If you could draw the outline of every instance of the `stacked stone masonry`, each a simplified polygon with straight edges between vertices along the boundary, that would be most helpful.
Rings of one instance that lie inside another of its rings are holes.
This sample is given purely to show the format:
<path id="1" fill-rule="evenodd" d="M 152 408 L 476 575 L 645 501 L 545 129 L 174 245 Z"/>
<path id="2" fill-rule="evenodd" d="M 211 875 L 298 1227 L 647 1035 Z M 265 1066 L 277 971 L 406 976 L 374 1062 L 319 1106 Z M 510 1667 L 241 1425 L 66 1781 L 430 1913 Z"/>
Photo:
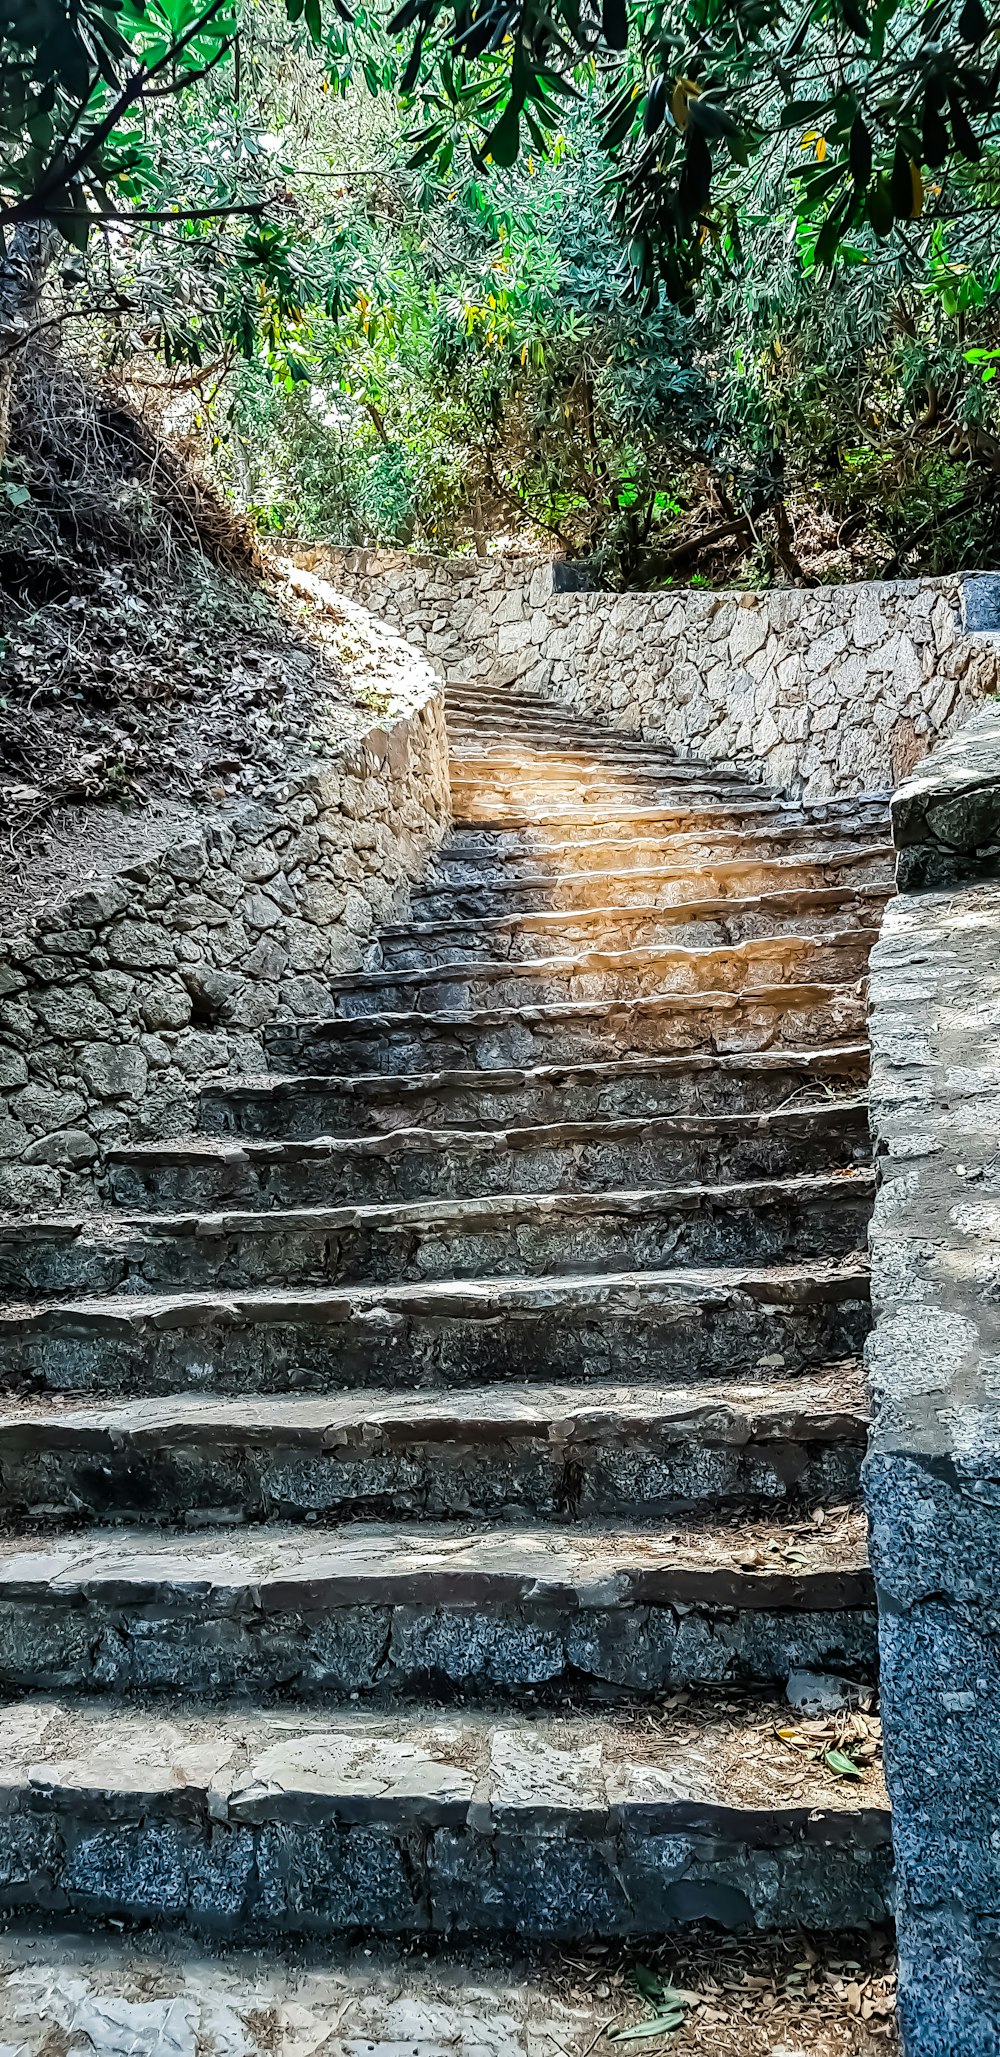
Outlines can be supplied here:
<path id="1" fill-rule="evenodd" d="M 859 1928 L 887 1919 L 892 1847 L 873 1709 L 876 1628 L 859 1483 L 867 1420 L 859 1360 L 869 1323 L 865 1245 L 873 1182 L 865 1115 L 864 973 L 893 877 L 885 806 L 869 801 L 790 802 L 703 763 L 581 720 L 532 691 L 467 685 L 447 695 L 453 826 L 403 921 L 385 923 L 364 965 L 324 962 L 253 1034 L 271 1067 L 205 1082 L 193 1132 L 110 1142 L 99 1207 L 6 1219 L 0 1231 L 5 1402 L 0 1421 L 1 1910 L 239 1933 L 585 1937 L 657 1934 L 701 1918 L 738 1930 Z M 428 805 L 414 832 L 431 842 L 440 813 Z"/>
<path id="2" fill-rule="evenodd" d="M 1000 1740 L 996 1716 L 1000 1684 L 1000 1590 L 997 1515 L 1000 1487 L 998 1260 L 1000 1256 L 1000 968 L 1000 720 L 991 709 L 939 749 L 893 799 L 901 887 L 871 961 L 872 1123 L 881 1175 L 871 1237 L 875 1326 L 867 1351 L 874 1415 L 866 1478 L 879 1606 L 886 1749 L 897 1855 L 901 2017 L 908 2057 L 995 2057 L 1000 2048 Z"/>
<path id="3" fill-rule="evenodd" d="M 261 781 L 252 800 L 232 804 L 208 819 L 195 813 L 163 848 L 57 895 L 29 919 L 0 935 L 0 1206 L 40 1210 L 62 1204 L 97 1204 L 107 1149 L 131 1136 L 162 1136 L 190 1129 L 201 1082 L 212 1073 L 260 1072 L 265 1062 L 262 1031 L 277 1015 L 306 1016 L 324 1005 L 329 975 L 363 964 L 373 928 L 406 906 L 410 881 L 422 874 L 448 816 L 447 748 L 439 691 L 426 663 L 398 639 L 382 635 L 379 679 L 388 712 L 356 742 Z"/>
<path id="4" fill-rule="evenodd" d="M 679 589 L 650 593 L 561 590 L 573 568 L 513 555 L 482 560 L 423 558 L 404 551 L 339 550 L 316 546 L 299 552 L 302 562 L 321 566 L 337 586 L 399 625 L 445 679 L 495 680 L 557 695 L 582 713 L 718 763 L 737 763 L 746 775 L 812 797 L 890 789 L 1000 681 L 994 619 L 996 580 L 957 577 L 769 591 Z M 967 610 L 968 589 L 989 589 L 989 606 Z"/>

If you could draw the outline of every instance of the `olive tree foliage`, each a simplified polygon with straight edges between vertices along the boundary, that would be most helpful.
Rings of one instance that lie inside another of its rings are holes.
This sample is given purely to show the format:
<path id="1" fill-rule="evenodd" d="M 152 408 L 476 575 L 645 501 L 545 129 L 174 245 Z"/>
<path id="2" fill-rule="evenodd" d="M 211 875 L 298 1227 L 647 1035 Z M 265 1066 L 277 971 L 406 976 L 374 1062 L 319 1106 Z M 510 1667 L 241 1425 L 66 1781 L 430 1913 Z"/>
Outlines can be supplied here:
<path id="1" fill-rule="evenodd" d="M 996 29 L 980 0 L 811 0 L 800 10 L 796 0 L 403 0 L 389 20 L 389 35 L 407 46 L 381 80 L 416 109 L 413 163 L 448 169 L 461 139 L 481 169 L 511 167 L 522 148 L 545 154 L 578 96 L 595 87 L 601 103 L 604 148 L 613 167 L 613 207 L 639 286 L 650 296 L 659 282 L 684 306 L 720 235 L 738 233 L 742 172 L 774 154 L 793 133 L 813 154 L 797 168 L 797 211 L 816 226 L 816 261 L 825 265 L 864 223 L 880 239 L 920 217 L 929 201 L 946 209 L 953 168 L 978 162 L 994 125 L 1000 80 Z M 163 191 L 149 125 L 166 105 L 176 110 L 195 84 L 222 64 L 239 65 L 237 0 L 8 0 L 0 18 L 0 229 L 45 221 L 82 246 L 95 220 L 213 219 L 237 209 L 264 220 L 276 196 L 227 194 L 208 204 L 181 190 Z M 334 52 L 366 34 L 345 0 L 285 0 L 287 15 Z"/>
<path id="2" fill-rule="evenodd" d="M 456 126 L 470 134 L 481 161 L 509 167 L 524 147 L 544 151 L 588 68 L 602 99 L 604 147 L 614 167 L 613 205 L 639 287 L 651 296 L 659 281 L 684 306 L 722 234 L 737 234 L 749 167 L 758 181 L 767 165 L 785 159 L 788 136 L 810 151 L 795 173 L 796 211 L 815 228 L 815 260 L 825 266 L 863 225 L 881 240 L 948 205 L 953 169 L 978 163 L 995 126 L 1000 70 L 996 25 L 979 0 L 808 0 L 661 0 L 549 0 L 402 0 L 390 27 L 413 38 L 401 86 L 419 101 L 414 160 L 448 161 Z"/>
<path id="3" fill-rule="evenodd" d="M 567 0 L 406 0 L 397 12 L 327 0 L 28 0 L 0 20 L 1 227 L 8 239 L 36 235 L 58 244 L 56 305 L 21 315 L 22 333 L 85 312 L 128 377 L 153 354 L 167 364 L 168 427 L 200 438 L 223 484 L 264 525 L 335 537 L 468 549 L 547 536 L 615 583 L 853 576 L 985 561 L 993 550 L 1000 433 L 994 400 L 1000 279 L 995 145 L 998 42 L 982 1 L 821 0 L 801 13 L 774 0 L 606 0 L 602 11 Z M 835 315 L 827 281 L 838 265 Z"/>
<path id="4" fill-rule="evenodd" d="M 565 131 L 545 159 L 528 151 L 511 167 L 467 178 L 429 163 L 412 171 L 392 100 L 382 97 L 371 51 L 359 62 L 356 43 L 312 142 L 336 165 L 364 160 L 365 176 L 332 175 L 326 205 L 332 291 L 299 322 L 293 364 L 236 357 L 210 418 L 219 476 L 265 527 L 342 541 L 456 550 L 549 541 L 613 584 L 883 576 L 986 562 L 996 553 L 996 481 L 1000 457 L 993 371 L 1000 297 L 1000 234 L 985 172 L 971 169 L 961 220 L 880 241 L 869 230 L 843 257 L 833 293 L 780 161 L 744 204 L 739 253 L 731 238 L 705 276 L 692 315 L 661 296 L 654 307 L 637 304 L 606 223 L 602 148 L 591 101 L 570 110 Z"/>

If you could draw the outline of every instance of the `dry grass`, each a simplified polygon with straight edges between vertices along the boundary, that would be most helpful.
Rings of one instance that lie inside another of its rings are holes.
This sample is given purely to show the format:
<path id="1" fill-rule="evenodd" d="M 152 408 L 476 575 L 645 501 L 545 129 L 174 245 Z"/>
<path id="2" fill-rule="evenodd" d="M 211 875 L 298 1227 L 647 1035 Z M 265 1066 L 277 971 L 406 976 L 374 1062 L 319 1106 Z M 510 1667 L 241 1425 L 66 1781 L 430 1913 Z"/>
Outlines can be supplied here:
<path id="1" fill-rule="evenodd" d="M 12 402 L 10 441 L 0 502 L 0 794 L 8 853 L 30 847 L 54 816 L 69 806 L 141 807 L 157 797 L 223 800 L 295 747 L 314 748 L 330 704 L 350 700 L 336 657 L 310 639 L 265 577 L 255 543 L 240 522 L 215 500 L 136 416 L 69 362 L 38 358 L 21 366 Z"/>

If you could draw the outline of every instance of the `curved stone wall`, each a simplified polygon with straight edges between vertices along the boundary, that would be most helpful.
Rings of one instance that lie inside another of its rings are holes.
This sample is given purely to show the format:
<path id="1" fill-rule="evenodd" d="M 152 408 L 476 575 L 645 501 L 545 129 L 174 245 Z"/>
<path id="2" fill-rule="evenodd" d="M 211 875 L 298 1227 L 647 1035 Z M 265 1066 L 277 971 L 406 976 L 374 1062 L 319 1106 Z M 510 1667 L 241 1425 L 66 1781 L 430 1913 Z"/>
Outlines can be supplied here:
<path id="1" fill-rule="evenodd" d="M 443 677 L 519 682 L 558 695 L 576 708 L 715 762 L 731 762 L 778 788 L 815 797 L 891 788 L 1000 681 L 997 636 L 975 632 L 963 600 L 994 585 L 990 578 L 946 578 L 755 592 L 682 588 L 654 593 L 610 593 L 566 589 L 573 568 L 518 556 L 447 560 L 391 552 L 315 548 L 298 551 L 299 561 L 321 567 L 334 584 L 401 627 Z"/>
<path id="2" fill-rule="evenodd" d="M 77 889 L 47 894 L 33 916 L 0 933 L 0 1207 L 16 1211 L 84 1203 L 98 1194 L 102 1151 L 123 1141 L 190 1130 L 197 1091 L 208 1075 L 264 1071 L 262 1032 L 272 1017 L 321 1012 L 326 1003 L 325 976 L 361 966 L 371 930 L 407 906 L 409 881 L 421 874 L 449 819 L 447 747 L 439 685 L 426 663 L 398 638 L 371 624 L 377 661 L 370 680 L 388 710 L 354 741 L 260 780 L 252 800 L 173 824 L 167 846 L 115 866 Z M 367 627 L 359 610 L 352 629 L 363 641 Z"/>

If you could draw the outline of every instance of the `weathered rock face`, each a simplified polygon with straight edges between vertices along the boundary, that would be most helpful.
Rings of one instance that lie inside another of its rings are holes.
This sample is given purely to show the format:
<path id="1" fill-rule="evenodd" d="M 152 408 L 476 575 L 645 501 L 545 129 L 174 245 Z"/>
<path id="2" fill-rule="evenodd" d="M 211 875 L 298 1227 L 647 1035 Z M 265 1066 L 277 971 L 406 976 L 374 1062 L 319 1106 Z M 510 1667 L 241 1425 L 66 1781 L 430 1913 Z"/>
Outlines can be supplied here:
<path id="1" fill-rule="evenodd" d="M 638 1936 L 706 1920 L 737 1931 L 881 1924 L 891 1891 L 890 1837 L 872 1708 L 876 1629 L 858 1480 L 867 1422 L 858 1358 L 869 1323 L 864 1245 L 871 1197 L 860 982 L 891 882 L 885 806 L 874 802 L 795 804 L 667 750 L 622 739 L 524 691 L 464 687 L 448 695 L 454 825 L 405 921 L 385 923 L 360 969 L 329 957 L 278 989 L 279 1019 L 252 1026 L 275 1070 L 207 1083 L 197 1133 L 110 1146 L 103 1208 L 0 1223 L 1 1331 L 7 1404 L 0 1414 L 1 1910 L 274 1934 Z M 204 930 L 205 872 L 175 851 L 177 906 L 199 902 L 195 929 L 171 928 L 113 894 L 87 911 L 112 975 L 190 997 L 177 942 Z M 225 858 L 254 948 L 284 947 L 297 883 L 272 830 Z M 139 1084 L 133 1039 L 81 1033 L 80 1096 Z M 239 1005 L 240 966 L 201 953 L 198 1007 Z"/>
<path id="2" fill-rule="evenodd" d="M 1000 1246 L 1000 949 L 1000 899 L 996 823 L 1000 816 L 1000 733 L 991 713 L 948 742 L 894 798 L 902 881 L 921 887 L 890 902 L 882 939 L 873 954 L 871 986 L 872 1122 L 881 1177 L 872 1230 L 874 1329 L 867 1358 L 874 1413 L 866 1480 L 878 1592 L 886 1746 L 897 1858 L 902 2021 L 911 2057 L 986 2057 L 1000 2049 L 1000 1735 L 996 1715 L 1000 1675 L 1000 1455 L 998 1269 Z"/>
<path id="3" fill-rule="evenodd" d="M 54 901 L 24 926 L 0 935 L 0 1207 L 27 1209 L 96 1202 L 105 1152 L 130 1136 L 164 1136 L 190 1129 L 199 1088 L 213 1074 L 263 1070 L 262 1029 L 280 1013 L 287 1018 L 309 1015 L 324 1004 L 329 976 L 363 964 L 373 929 L 406 907 L 410 882 L 422 873 L 448 819 L 447 745 L 439 690 L 427 666 L 395 638 L 395 663 L 383 672 L 389 711 L 359 742 L 260 785 L 255 800 L 192 822 L 169 846 Z"/>
<path id="4" fill-rule="evenodd" d="M 714 762 L 732 761 L 771 784 L 811 796 L 888 789 L 913 768 L 940 734 L 948 733 L 1000 679 L 996 638 L 988 633 L 995 596 L 989 581 L 954 577 L 801 590 L 608 594 L 558 590 L 560 568 L 515 556 L 479 561 L 420 558 L 405 552 L 316 550 L 299 553 L 357 598 L 398 623 L 445 679 L 492 679 L 556 694 L 574 707 L 619 727 L 687 748 Z M 972 598 L 967 630 L 963 618 L 963 586 L 985 603 Z"/>

